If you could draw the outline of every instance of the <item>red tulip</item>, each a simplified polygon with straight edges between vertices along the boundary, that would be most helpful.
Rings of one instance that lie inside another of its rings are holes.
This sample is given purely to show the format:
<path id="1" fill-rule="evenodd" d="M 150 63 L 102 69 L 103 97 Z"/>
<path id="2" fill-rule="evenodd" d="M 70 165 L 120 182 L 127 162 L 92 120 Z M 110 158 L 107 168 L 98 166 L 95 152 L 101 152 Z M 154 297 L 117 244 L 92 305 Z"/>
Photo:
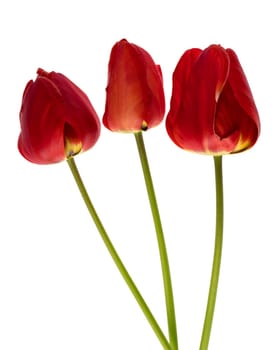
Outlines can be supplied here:
<path id="1" fill-rule="evenodd" d="M 175 144 L 184 149 L 207 154 L 218 155 L 240 152 L 253 146 L 258 138 L 260 130 L 260 123 L 258 113 L 251 91 L 244 73 L 237 57 L 233 50 L 225 49 L 218 45 L 211 45 L 206 50 L 194 49 L 187 50 L 179 61 L 173 75 L 173 87 L 170 110 L 167 116 L 166 123 L 167 132 Z"/>
<path id="2" fill-rule="evenodd" d="M 112 49 L 109 62 L 108 73 L 108 80 L 105 111 L 103 119 L 104 126 L 113 131 L 137 132 L 158 125 L 163 119 L 165 111 L 165 100 L 164 96 L 162 75 L 160 66 L 156 65 L 150 55 L 143 49 L 123 39 L 115 44 Z"/>
<path id="3" fill-rule="evenodd" d="M 77 154 L 90 148 L 94 145 L 100 134 L 100 122 L 96 113 L 88 98 L 82 90 L 62 74 L 54 72 L 48 73 L 39 68 L 37 72 L 38 75 L 35 81 L 30 81 L 27 85 L 24 92 L 20 114 L 21 131 L 18 142 L 18 148 L 23 157 L 31 162 L 39 164 L 47 164 L 59 162 Z"/>

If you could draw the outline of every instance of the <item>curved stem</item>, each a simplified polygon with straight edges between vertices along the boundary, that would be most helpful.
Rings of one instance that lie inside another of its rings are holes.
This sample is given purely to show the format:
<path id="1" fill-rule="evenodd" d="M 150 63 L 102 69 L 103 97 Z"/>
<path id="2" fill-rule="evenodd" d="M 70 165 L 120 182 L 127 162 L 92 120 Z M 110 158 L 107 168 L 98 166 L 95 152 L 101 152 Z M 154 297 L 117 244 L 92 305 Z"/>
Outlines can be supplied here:
<path id="1" fill-rule="evenodd" d="M 163 279 L 165 295 L 166 308 L 168 324 L 169 335 L 170 345 L 172 350 L 178 350 L 178 344 L 176 322 L 174 302 L 172 287 L 171 277 L 166 246 L 163 231 L 159 212 L 155 193 L 151 175 L 148 161 L 143 138 L 142 132 L 134 133 L 136 141 L 143 172 L 153 218 L 156 232 L 160 256 Z"/>
<path id="2" fill-rule="evenodd" d="M 102 223 L 90 199 L 86 189 L 81 178 L 78 170 L 75 163 L 74 158 L 69 158 L 67 161 L 83 199 L 94 222 L 105 245 L 110 254 L 118 269 L 143 312 L 155 333 L 162 345 L 165 350 L 171 350 L 170 346 L 166 338 L 147 305 L 145 301 L 140 293 L 121 260 L 108 236 Z"/>
<path id="3" fill-rule="evenodd" d="M 222 164 L 222 156 L 214 156 L 215 171 L 216 191 L 216 227 L 215 244 L 211 278 L 209 290 L 208 299 L 204 323 L 200 346 L 200 350 L 207 350 L 208 348 L 209 341 L 213 319 L 214 312 L 217 293 L 222 252 L 223 232 L 223 187 Z"/>

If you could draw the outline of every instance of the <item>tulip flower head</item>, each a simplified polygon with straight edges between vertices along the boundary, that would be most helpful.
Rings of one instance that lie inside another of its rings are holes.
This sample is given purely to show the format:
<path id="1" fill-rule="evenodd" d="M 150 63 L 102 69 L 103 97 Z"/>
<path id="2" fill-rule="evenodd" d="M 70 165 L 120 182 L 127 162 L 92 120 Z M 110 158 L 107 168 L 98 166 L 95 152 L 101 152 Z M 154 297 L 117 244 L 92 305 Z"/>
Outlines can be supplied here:
<path id="1" fill-rule="evenodd" d="M 241 152 L 253 146 L 258 138 L 260 130 L 260 123 L 257 109 L 247 80 L 237 57 L 233 50 L 224 48 L 219 45 L 212 45 L 204 50 L 198 49 L 187 50 L 180 59 L 173 74 L 173 87 L 170 108 L 166 121 L 167 132 L 175 144 L 186 150 L 207 154 L 218 155 Z"/>
<path id="2" fill-rule="evenodd" d="M 39 164 L 47 164 L 59 162 L 75 155 L 92 147 L 96 142 L 100 134 L 100 122 L 94 109 L 85 93 L 64 75 L 54 72 L 47 73 L 42 69 L 38 69 L 37 73 L 38 75 L 35 81 L 29 81 L 23 94 L 22 104 L 20 112 L 20 117 L 21 131 L 18 142 L 18 148 L 23 157 L 31 162 Z"/>
<path id="3" fill-rule="evenodd" d="M 162 75 L 160 67 L 154 63 L 153 59 L 145 50 L 134 44 L 130 43 L 124 39 L 114 45 L 111 52 L 108 69 L 108 83 L 106 91 L 106 105 L 103 120 L 104 126 L 112 131 L 135 132 L 148 129 L 157 125 L 163 120 L 165 109 L 165 100 L 164 96 Z"/>

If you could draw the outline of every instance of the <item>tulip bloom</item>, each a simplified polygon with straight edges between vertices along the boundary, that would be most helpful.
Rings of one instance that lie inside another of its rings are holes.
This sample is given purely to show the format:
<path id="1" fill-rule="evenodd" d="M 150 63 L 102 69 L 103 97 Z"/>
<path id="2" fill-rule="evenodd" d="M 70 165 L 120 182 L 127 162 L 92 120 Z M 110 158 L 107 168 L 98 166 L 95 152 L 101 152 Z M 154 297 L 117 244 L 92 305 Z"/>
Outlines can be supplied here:
<path id="1" fill-rule="evenodd" d="M 108 69 L 108 83 L 106 91 L 106 103 L 103 124 L 112 131 L 135 132 L 148 129 L 157 125 L 163 120 L 165 109 L 165 101 L 163 87 L 163 81 L 160 66 L 156 65 L 150 55 L 143 49 L 123 39 L 114 45 L 111 52 Z"/>
<path id="2" fill-rule="evenodd" d="M 175 144 L 184 149 L 196 152 L 217 155 L 241 152 L 253 146 L 257 140 L 260 130 L 260 123 L 258 113 L 251 91 L 244 73 L 237 57 L 233 50 L 225 49 L 218 45 L 212 45 L 204 50 L 196 49 L 187 50 L 180 59 L 173 74 L 173 88 L 170 109 L 166 121 L 167 132 Z"/>
<path id="3" fill-rule="evenodd" d="M 88 149 L 94 145 L 100 134 L 100 122 L 94 109 L 85 93 L 65 76 L 59 73 L 53 72 L 48 73 L 39 68 L 37 72 L 38 75 L 35 81 L 29 81 L 24 91 L 20 113 L 20 117 L 21 131 L 18 142 L 18 148 L 23 157 L 31 162 L 39 164 L 47 164 L 59 162 Z"/>

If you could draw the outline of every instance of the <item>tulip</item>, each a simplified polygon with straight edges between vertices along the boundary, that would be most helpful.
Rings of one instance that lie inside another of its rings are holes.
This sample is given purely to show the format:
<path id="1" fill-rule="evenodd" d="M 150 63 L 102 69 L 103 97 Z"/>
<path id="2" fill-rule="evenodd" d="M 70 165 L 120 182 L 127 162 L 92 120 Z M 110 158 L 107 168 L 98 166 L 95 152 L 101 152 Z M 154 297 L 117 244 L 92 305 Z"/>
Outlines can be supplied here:
<path id="1" fill-rule="evenodd" d="M 173 74 L 173 88 L 170 107 L 166 120 L 167 132 L 174 143 L 183 149 L 216 156 L 244 151 L 254 145 L 258 138 L 260 130 L 260 123 L 257 109 L 248 83 L 239 61 L 233 50 L 224 48 L 218 45 L 212 45 L 204 50 L 196 49 L 187 50 L 180 59 Z"/>
<path id="2" fill-rule="evenodd" d="M 38 69 L 37 73 L 38 75 L 35 81 L 29 81 L 24 90 L 20 115 L 21 132 L 18 141 L 18 148 L 23 157 L 31 162 L 39 164 L 48 164 L 62 161 L 90 148 L 95 144 L 100 134 L 100 122 L 94 109 L 85 93 L 65 76 L 59 73 L 53 72 L 48 73 L 42 69 Z"/>
<path id="3" fill-rule="evenodd" d="M 114 45 L 111 52 L 108 69 L 108 83 L 106 91 L 106 103 L 103 121 L 104 126 L 112 131 L 137 132 L 153 127 L 159 124 L 163 119 L 165 111 L 165 101 L 163 87 L 163 81 L 160 66 L 156 65 L 150 55 L 143 49 L 123 39 Z"/>
<path id="4" fill-rule="evenodd" d="M 112 49 L 109 61 L 108 72 L 108 79 L 105 110 L 103 118 L 103 125 L 112 131 L 133 133 L 135 138 L 144 177 L 157 237 L 162 270 L 165 295 L 167 318 L 170 344 L 161 336 L 159 337 L 165 349 L 177 349 L 177 336 L 174 304 L 172 286 L 169 265 L 165 241 L 151 174 L 143 138 L 143 131 L 156 126 L 163 120 L 165 111 L 165 100 L 163 86 L 163 81 L 160 66 L 156 65 L 150 55 L 143 49 L 123 39 L 115 44 Z M 156 325 L 154 329 L 159 329 Z"/>

